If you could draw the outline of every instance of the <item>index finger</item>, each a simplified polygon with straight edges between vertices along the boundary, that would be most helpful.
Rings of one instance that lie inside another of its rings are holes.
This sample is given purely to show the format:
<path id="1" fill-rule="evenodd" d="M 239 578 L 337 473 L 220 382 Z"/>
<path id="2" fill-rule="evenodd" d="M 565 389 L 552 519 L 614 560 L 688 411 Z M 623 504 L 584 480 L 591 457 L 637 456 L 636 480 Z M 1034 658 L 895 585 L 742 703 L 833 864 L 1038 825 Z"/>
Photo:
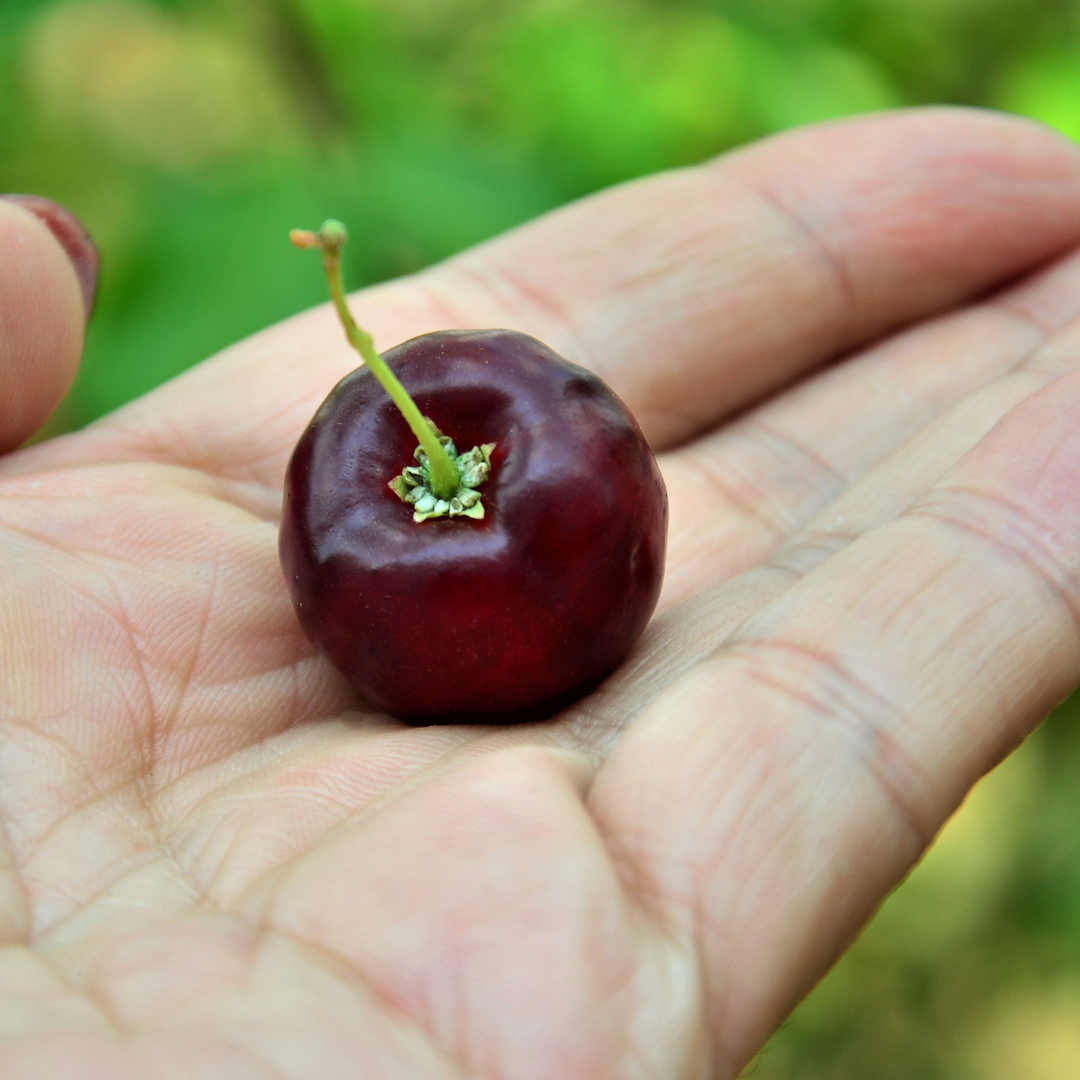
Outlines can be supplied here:
<path id="1" fill-rule="evenodd" d="M 1057 255 L 1080 240 L 1080 151 L 1051 132 L 1021 119 L 964 110 L 924 110 L 872 117 L 793 132 L 701 166 L 631 183 L 572 205 L 415 277 L 365 291 L 354 299 L 356 313 L 381 348 L 438 328 L 501 326 L 531 333 L 604 377 L 634 411 L 655 448 L 672 446 L 815 367 L 894 328 L 956 304 Z M 319 308 L 253 338 L 123 411 L 100 430 L 102 452 L 136 452 L 277 488 L 291 447 L 319 401 L 356 362 L 327 308 Z"/>

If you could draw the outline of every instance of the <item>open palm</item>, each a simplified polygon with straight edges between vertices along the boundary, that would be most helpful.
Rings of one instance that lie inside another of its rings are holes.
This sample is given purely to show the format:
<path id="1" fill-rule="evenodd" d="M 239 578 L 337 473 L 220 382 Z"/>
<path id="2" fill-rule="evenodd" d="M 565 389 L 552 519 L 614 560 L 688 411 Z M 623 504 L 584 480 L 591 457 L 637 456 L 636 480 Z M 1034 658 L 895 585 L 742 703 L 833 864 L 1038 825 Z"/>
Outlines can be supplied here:
<path id="1" fill-rule="evenodd" d="M 625 186 L 577 204 L 423 274 L 358 294 L 353 307 L 382 348 L 438 327 L 504 326 L 528 331 L 607 380 L 637 415 L 666 473 L 672 513 L 668 574 L 660 612 L 632 658 L 591 696 L 545 724 L 412 729 L 367 708 L 301 637 L 277 566 L 276 525 L 285 460 L 315 406 L 354 362 L 327 307 L 250 339 L 86 431 L 7 454 L 0 467 L 0 1078 L 404 1080 L 668 1080 L 734 1077 L 918 857 L 973 782 L 1018 742 L 1080 679 L 1080 256 L 1080 154 L 1046 130 L 992 115 L 944 110 L 882 116 L 788 134 L 705 166 Z M 53 405 L 80 342 L 78 286 L 51 234 L 24 210 L 0 203 L 0 374 L 9 446 Z"/>

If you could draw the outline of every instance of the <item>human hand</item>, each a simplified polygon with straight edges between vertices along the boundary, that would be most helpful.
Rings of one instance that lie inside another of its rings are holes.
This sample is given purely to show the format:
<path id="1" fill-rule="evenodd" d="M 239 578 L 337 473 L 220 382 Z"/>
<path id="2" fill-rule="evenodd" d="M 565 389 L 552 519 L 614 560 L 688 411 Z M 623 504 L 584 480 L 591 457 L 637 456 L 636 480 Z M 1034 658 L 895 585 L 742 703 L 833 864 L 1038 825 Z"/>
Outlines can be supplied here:
<path id="1" fill-rule="evenodd" d="M 354 308 L 381 348 L 439 327 L 504 326 L 527 331 L 603 376 L 637 415 L 665 470 L 673 516 L 662 610 L 632 658 L 592 695 L 548 723 L 510 728 L 409 727 L 368 710 L 301 637 L 277 567 L 276 526 L 284 464 L 310 413 L 354 360 L 326 306 L 258 335 L 85 431 L 7 454 L 0 474 L 0 1077 L 129 1080 L 299 1078 L 646 1080 L 735 1076 L 921 853 L 969 788 L 1080 679 L 1080 255 L 1048 265 L 1080 243 L 1080 153 L 1044 129 L 990 114 L 937 110 L 858 120 L 784 135 L 704 166 L 629 185 L 574 205 L 428 272 L 358 294 Z M 0 419 L 0 442 L 10 447 L 49 412 L 77 357 L 82 326 L 78 286 L 53 238 L 23 210 L 0 203 L 0 305 L 10 346 L 0 356 L 0 385 L 21 388 Z"/>

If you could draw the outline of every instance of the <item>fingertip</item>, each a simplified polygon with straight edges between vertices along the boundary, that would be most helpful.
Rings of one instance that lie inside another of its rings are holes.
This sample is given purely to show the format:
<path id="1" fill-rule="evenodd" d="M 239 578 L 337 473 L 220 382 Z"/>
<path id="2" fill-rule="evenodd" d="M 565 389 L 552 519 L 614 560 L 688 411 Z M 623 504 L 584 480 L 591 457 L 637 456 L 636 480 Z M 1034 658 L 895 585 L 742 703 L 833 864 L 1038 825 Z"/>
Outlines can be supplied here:
<path id="1" fill-rule="evenodd" d="M 66 207 L 52 200 L 34 195 L 7 194 L 0 195 L 0 199 L 16 204 L 28 210 L 46 226 L 66 253 L 78 280 L 83 299 L 86 321 L 91 317 L 95 305 L 100 264 L 100 253 L 93 239 L 78 217 Z"/>
<path id="2" fill-rule="evenodd" d="M 86 320 L 95 292 L 97 260 L 96 249 L 73 214 L 53 202 L 35 197 L 0 198 L 0 453 L 15 448 L 32 435 L 53 411 L 72 382 L 81 354 Z"/>

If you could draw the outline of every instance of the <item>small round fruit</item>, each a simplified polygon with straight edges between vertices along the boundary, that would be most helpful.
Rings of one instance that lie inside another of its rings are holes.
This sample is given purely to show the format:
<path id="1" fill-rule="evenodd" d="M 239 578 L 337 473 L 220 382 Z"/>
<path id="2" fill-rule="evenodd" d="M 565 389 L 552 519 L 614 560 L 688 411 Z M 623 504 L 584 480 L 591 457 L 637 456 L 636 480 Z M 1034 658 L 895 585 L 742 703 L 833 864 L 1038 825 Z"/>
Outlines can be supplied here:
<path id="1" fill-rule="evenodd" d="M 388 484 L 413 462 L 417 440 L 395 405 L 366 367 L 350 373 L 333 389 L 303 435 L 288 466 L 280 544 L 282 565 L 301 624 L 311 641 L 375 705 L 404 718 L 513 713 L 597 681 L 624 660 L 654 610 L 662 581 L 667 527 L 667 497 L 656 462 L 634 418 L 604 382 L 525 334 L 504 330 L 434 332 L 408 341 L 382 356 L 421 410 L 460 448 L 492 443 L 489 477 L 481 487 L 484 517 L 450 516 L 416 522 L 413 510 Z"/>

